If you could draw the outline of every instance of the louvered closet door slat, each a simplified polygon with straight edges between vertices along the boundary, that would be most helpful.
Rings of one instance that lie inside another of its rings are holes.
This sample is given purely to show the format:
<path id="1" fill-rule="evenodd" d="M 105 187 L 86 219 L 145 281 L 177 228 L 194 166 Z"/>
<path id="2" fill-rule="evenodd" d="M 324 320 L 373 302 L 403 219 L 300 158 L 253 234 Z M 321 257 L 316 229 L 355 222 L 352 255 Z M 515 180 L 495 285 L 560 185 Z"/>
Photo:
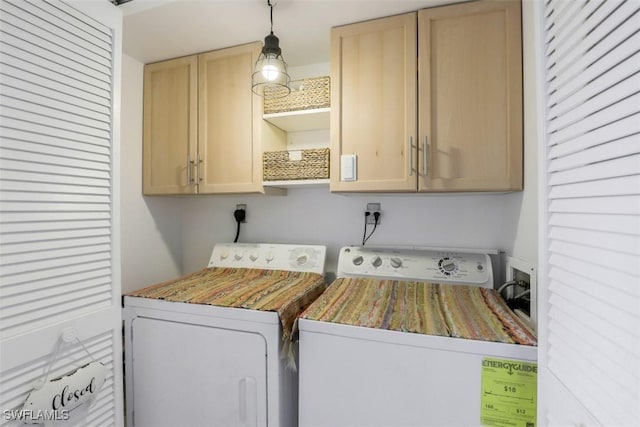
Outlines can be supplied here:
<path id="1" fill-rule="evenodd" d="M 57 165 L 62 167 L 66 167 L 98 171 L 109 171 L 109 162 L 100 161 L 84 160 L 79 156 L 75 156 L 75 158 L 57 155 L 53 155 L 49 154 L 49 149 L 45 149 L 38 152 L 38 146 L 25 146 L 24 149 L 16 149 L 12 147 L 0 147 L 0 155 L 5 159 L 17 162 L 35 162 L 39 164 L 50 165 Z M 27 151 L 28 148 L 35 149 Z"/>
<path id="2" fill-rule="evenodd" d="M 88 187 L 77 185 L 70 185 L 42 182 L 39 189 L 40 191 L 51 193 L 85 194 L 88 195 L 109 195 L 110 193 L 108 187 Z M 3 190 L 6 191 L 18 192 L 33 191 L 32 184 L 31 182 L 17 181 L 8 181 L 3 184 Z"/>
<path id="3" fill-rule="evenodd" d="M 110 117 L 107 112 L 102 113 L 73 105 L 67 102 L 63 102 L 57 99 L 48 98 L 39 93 L 27 93 L 23 90 L 0 84 L 0 93 L 4 97 L 8 97 L 16 99 L 20 99 L 24 102 L 33 105 L 47 105 L 52 109 L 66 113 L 78 118 L 83 118 L 102 124 L 99 126 L 108 126 L 110 122 Z"/>
<path id="4" fill-rule="evenodd" d="M 626 294 L 630 302 L 637 303 L 633 298 L 629 298 L 629 294 L 638 293 L 635 284 L 637 276 L 633 274 L 609 268 L 609 266 L 605 266 L 576 258 L 571 254 L 551 253 L 549 260 L 549 266 L 556 267 L 574 273 L 579 276 L 583 276 L 588 277 L 610 288 Z"/>
<path id="5" fill-rule="evenodd" d="M 561 226 L 572 227 L 578 229 L 605 231 L 613 233 L 633 233 L 640 236 L 640 218 L 630 215 L 607 215 L 603 214 L 599 215 L 586 214 L 582 213 L 578 214 L 566 213 L 555 213 L 549 216 L 549 226 Z"/>
<path id="6" fill-rule="evenodd" d="M 555 117 L 551 122 L 548 131 L 554 132 L 567 127 L 585 118 L 610 105 L 621 101 L 626 98 L 631 94 L 640 91 L 640 73 L 627 78 L 626 72 L 619 76 L 614 77 L 612 72 L 606 75 L 612 77 L 611 80 L 603 83 L 608 85 L 606 90 L 599 92 L 580 102 L 573 105 L 572 109 L 563 114 L 556 110 Z M 636 36 L 640 43 L 640 32 Z"/>
<path id="7" fill-rule="evenodd" d="M 32 13 L 37 6 L 45 6 L 43 1 L 33 4 L 23 1 L 13 4 L 8 1 L 2 9 L 6 17 L 3 21 L 9 23 L 16 23 L 22 29 L 36 36 L 41 39 L 49 40 L 59 46 L 65 47 L 74 50 L 81 50 L 85 56 L 109 68 L 110 64 L 109 42 L 99 40 L 94 38 L 90 41 L 81 37 L 79 32 L 66 31 L 59 31 L 63 24 L 60 20 L 55 23 L 44 20 L 37 17 Z M 106 37 L 110 40 L 110 36 Z"/>
<path id="8" fill-rule="evenodd" d="M 615 234 L 600 232 L 571 229 L 573 228 L 551 227 L 549 236 L 555 240 L 585 246 L 594 247 L 615 252 L 619 251 L 619 248 L 640 248 L 640 237 L 636 234 Z M 640 277 L 640 270 L 638 270 L 639 275 Z"/>
<path id="9" fill-rule="evenodd" d="M 110 70 L 103 65 L 86 58 L 66 49 L 50 44 L 43 40 L 32 38 L 28 40 L 24 40 L 8 33 L 0 32 L 0 42 L 7 48 L 12 48 L 16 50 L 20 50 L 22 46 L 27 45 L 28 53 L 29 57 L 35 59 L 35 65 L 39 67 L 39 71 L 44 75 L 42 71 L 59 66 L 69 70 L 91 75 L 103 81 L 108 81 Z M 19 63 L 15 66 L 19 69 Z M 13 53 L 10 49 L 9 54 Z"/>
<path id="10" fill-rule="evenodd" d="M 574 75 L 558 76 L 556 83 L 564 82 L 553 89 L 548 88 L 548 99 L 547 106 L 551 108 L 555 105 L 561 103 L 578 91 L 588 87 L 596 80 L 602 78 L 614 78 L 619 76 L 610 77 L 602 74 L 608 73 L 610 69 L 614 69 L 618 74 L 627 70 L 637 70 L 635 43 L 635 38 L 623 39 L 622 43 L 605 52 L 604 61 L 600 57 L 594 65 L 584 60 L 574 66 L 580 65 L 583 68 L 576 69 Z M 630 72 L 627 76 L 631 76 Z"/>
<path id="11" fill-rule="evenodd" d="M 553 145 L 549 147 L 549 158 L 552 159 L 560 158 L 569 154 L 579 152 L 588 148 L 603 144 L 607 144 L 622 138 L 630 137 L 635 142 L 640 132 L 640 112 L 626 117 L 618 121 L 601 128 L 595 129 L 585 135 L 581 135 L 577 138 L 557 145 Z"/>
<path id="12" fill-rule="evenodd" d="M 110 125 L 108 121 L 93 120 L 83 115 L 81 116 L 51 107 L 16 98 L 9 96 L 3 91 L 3 96 L 2 105 L 4 108 L 26 112 L 27 111 L 33 114 L 53 119 L 61 123 L 67 122 L 71 125 L 76 126 L 80 125 L 85 129 L 85 133 L 95 134 L 102 137 L 108 137 L 110 130 Z"/>
<path id="13" fill-rule="evenodd" d="M 618 214 L 625 215 L 640 215 L 640 196 L 605 196 L 594 199 L 589 198 L 561 199 L 552 200 L 549 204 L 549 212 L 567 212 L 590 213 Z"/>
<path id="14" fill-rule="evenodd" d="M 605 144 L 594 144 L 591 146 L 580 145 L 580 151 L 577 146 L 572 150 L 563 145 L 554 147 L 549 153 L 549 171 L 556 172 L 570 169 L 590 164 L 632 155 L 637 153 L 638 135 L 630 135 L 617 140 L 611 141 Z"/>
<path id="15" fill-rule="evenodd" d="M 35 150 L 45 153 L 57 154 L 65 156 L 100 161 L 104 161 L 104 159 L 110 159 L 110 150 L 108 146 L 101 145 L 87 144 L 86 141 L 74 141 L 66 139 L 57 138 L 51 135 L 45 135 L 19 129 L 11 128 L 4 128 L 2 133 L 3 141 L 3 145 L 9 148 L 14 144 L 40 144 Z M 2 119 L 3 124 L 9 124 L 8 120 Z"/>
<path id="16" fill-rule="evenodd" d="M 567 37 L 567 33 L 570 35 L 572 30 L 575 30 L 575 24 L 572 29 L 571 21 L 571 17 L 582 12 L 589 3 L 585 0 L 574 0 L 576 1 L 562 3 L 557 10 L 554 10 L 553 15 L 555 19 L 555 24 L 547 33 L 547 42 L 555 38 L 561 40 Z"/>
<path id="17" fill-rule="evenodd" d="M 624 327 L 632 329 L 627 331 L 631 333 L 636 321 L 640 320 L 640 314 L 635 311 L 633 300 L 626 298 L 626 294 L 622 290 L 607 287 L 605 283 L 599 282 L 592 277 L 588 277 L 566 270 L 561 267 L 553 266 L 549 272 L 549 277 L 555 281 L 566 284 L 570 284 L 575 292 L 580 292 L 596 300 L 601 301 L 608 311 L 619 311 L 625 315 L 631 321 Z M 601 351 L 616 351 L 608 348 Z M 625 362 L 631 362 L 630 358 Z"/>
<path id="18" fill-rule="evenodd" d="M 549 313 L 551 319 L 557 321 L 559 325 L 563 325 L 564 330 L 557 329 L 558 336 L 570 336 L 565 331 L 575 331 L 575 336 L 586 342 L 599 343 L 606 345 L 622 342 L 623 346 L 616 346 L 621 358 L 616 358 L 616 352 L 610 352 L 606 355 L 613 363 L 628 362 L 632 366 L 640 361 L 634 353 L 634 341 L 632 333 L 621 330 L 612 325 L 605 323 L 601 317 L 595 312 L 588 310 L 573 301 L 556 293 L 551 297 L 556 306 L 562 306 L 564 310 L 557 310 L 554 306 Z M 616 387 L 623 383 L 629 391 L 633 389 L 633 382 L 638 379 L 634 374 L 629 372 L 624 376 L 619 376 L 612 380 L 603 382 L 602 387 L 610 386 Z M 606 370 L 606 365 L 599 365 L 590 358 L 579 358 L 575 361 L 600 367 Z M 553 280 L 550 287 L 564 288 L 564 284 Z M 576 316 L 583 318 L 584 322 L 576 322 Z M 592 323 L 596 327 L 585 326 Z M 609 350 L 603 349 L 597 353 Z"/>
<path id="19" fill-rule="evenodd" d="M 554 185 L 558 185 L 576 182 L 592 181 L 613 178 L 620 176 L 632 175 L 637 172 L 638 161 L 640 163 L 640 153 L 632 156 L 627 156 L 600 163 L 596 163 L 573 169 L 559 171 L 554 173 L 553 177 L 550 178 L 550 184 Z M 632 192 L 637 193 L 637 188 L 632 187 L 626 189 L 626 194 Z"/>
<path id="20" fill-rule="evenodd" d="M 67 129 L 42 125 L 38 122 L 30 122 L 10 117 L 4 117 L 0 116 L 0 125 L 9 128 L 36 133 L 40 133 L 56 139 L 69 140 L 72 142 L 78 142 L 90 145 L 95 145 L 108 147 L 108 140 L 90 135 L 79 135 Z"/>
<path id="21" fill-rule="evenodd" d="M 81 82 L 73 81 L 69 79 L 59 78 L 56 73 L 49 71 L 37 64 L 22 68 L 20 62 L 15 62 L 8 64 L 4 63 L 0 63 L 0 73 L 4 75 L 9 75 L 18 76 L 27 83 L 22 83 L 16 86 L 31 84 L 37 87 L 41 87 L 45 88 L 50 92 L 52 97 L 63 96 L 72 97 L 76 103 L 80 103 L 84 100 L 96 105 L 94 109 L 102 107 L 109 107 L 109 95 L 96 89 L 91 91 L 85 91 Z M 3 40 L 2 33 L 0 33 L 0 42 L 3 46 L 3 50 L 10 52 L 19 50 L 7 45 Z M 3 79 L 3 84 L 10 87 L 10 81 Z M 9 55 L 3 55 L 4 60 L 13 58 Z M 83 86 L 95 89 L 88 85 Z"/>
<path id="22" fill-rule="evenodd" d="M 52 290 L 59 294 L 67 293 L 67 289 L 79 284 L 108 279 L 110 275 L 110 269 L 108 268 L 92 265 L 91 268 L 77 269 L 70 274 L 60 275 L 41 280 L 37 283 L 29 282 L 19 282 L 7 287 L 5 291 L 7 297 L 21 294 L 25 292 L 37 292 L 43 290 Z"/>
<path id="23" fill-rule="evenodd" d="M 99 187 L 109 189 L 110 182 L 108 178 L 96 178 L 60 175 L 49 175 L 40 171 L 28 172 L 20 170 L 8 170 L 6 169 L 1 171 L 2 177 L 6 180 L 15 184 L 20 183 L 29 186 L 37 183 L 40 184 L 48 182 L 52 184 L 70 185 L 92 189 Z M 29 190 L 33 191 L 32 186 Z"/>
<path id="24" fill-rule="evenodd" d="M 15 109 L 5 103 L 6 99 L 0 106 L 0 117 L 4 117 L 18 119 L 18 118 L 29 124 L 37 123 L 42 127 L 46 127 L 54 129 L 63 129 L 67 132 L 71 132 L 82 137 L 87 136 L 98 140 L 102 139 L 104 143 L 108 143 L 110 135 L 108 130 L 97 129 L 91 126 L 91 123 L 83 123 L 81 124 L 75 123 L 47 115 L 38 114 L 37 112 Z"/>
<path id="25" fill-rule="evenodd" d="M 22 151 L 32 153 L 41 153 L 52 156 L 56 156 L 62 158 L 68 158 L 76 160 L 81 160 L 107 164 L 110 162 L 111 158 L 107 150 L 106 154 L 89 152 L 83 149 L 87 146 L 81 146 L 82 150 L 63 144 L 58 140 L 51 140 L 51 142 L 56 142 L 59 144 L 49 144 L 43 140 L 33 141 L 35 140 L 26 140 L 23 135 L 20 139 L 16 138 L 8 137 L 7 134 L 3 134 L 3 142 L 2 147 L 8 150 Z"/>
<path id="26" fill-rule="evenodd" d="M 583 404 L 588 406 L 591 411 L 606 413 L 606 419 L 602 425 L 613 426 L 623 426 L 634 425 L 620 419 L 626 417 L 618 415 L 626 408 L 622 408 L 619 401 L 616 397 L 605 394 L 600 391 L 598 385 L 591 381 L 588 375 L 589 373 L 577 368 L 575 361 L 576 358 L 580 358 L 580 350 L 572 348 L 565 344 L 561 344 L 565 350 L 561 352 L 552 346 L 549 351 L 550 354 L 553 358 L 553 363 L 550 363 L 550 367 L 554 370 L 573 370 L 580 374 L 573 377 L 564 385 L 571 389 L 578 389 L 583 390 L 585 397 Z M 565 336 L 557 336 L 557 334 L 551 334 L 549 340 L 552 342 L 562 342 Z M 555 425 L 566 425 L 566 421 L 562 420 L 557 420 Z M 608 414 L 615 414 L 611 416 Z"/>
<path id="27" fill-rule="evenodd" d="M 70 24 L 72 28 L 81 31 L 78 35 L 81 39 L 89 40 L 106 51 L 107 57 L 111 57 L 113 38 L 110 29 L 101 23 L 85 15 L 67 4 L 51 0 L 44 0 L 43 5 L 37 0 L 27 0 L 30 4 L 35 4 L 39 7 L 62 21 Z"/>
<path id="28" fill-rule="evenodd" d="M 15 12 L 19 10 L 24 12 L 23 16 L 26 21 L 38 26 L 45 31 L 42 35 L 32 33 L 33 37 L 25 41 L 31 44 L 41 44 L 51 50 L 59 52 L 61 57 L 68 59 L 71 63 L 93 63 L 93 70 L 109 76 L 111 65 L 110 45 L 112 41 L 110 36 L 100 31 L 96 31 L 97 27 L 91 27 L 79 20 L 60 12 L 59 8 L 62 4 L 58 3 L 54 6 L 44 1 L 5 0 L 7 4 L 4 8 L 7 12 Z M 103 51 L 104 53 L 100 55 L 95 54 L 93 49 L 81 48 L 80 44 L 86 46 L 87 42 L 99 48 L 98 52 Z M 47 19 L 41 19 L 38 15 L 44 12 Z M 53 35 L 47 37 L 47 32 Z M 59 40 L 59 44 L 54 43 Z"/>
<path id="29" fill-rule="evenodd" d="M 606 107 L 576 123 L 551 134 L 549 140 L 551 144 L 557 144 L 577 138 L 592 131 L 610 124 L 613 124 L 617 121 L 632 114 L 636 114 L 640 112 L 640 92 L 625 99 Z"/>
<path id="30" fill-rule="evenodd" d="M 635 262 L 637 258 L 634 253 L 609 251 L 598 247 L 587 247 L 551 239 L 550 252 L 557 253 L 591 262 L 597 265 L 605 266 L 632 275 L 636 281 L 640 278 L 640 265 Z M 639 297 L 640 293 L 640 288 L 636 286 L 636 289 L 630 288 L 628 291 Z M 632 287 L 635 283 L 630 285 Z"/>
<path id="31" fill-rule="evenodd" d="M 561 337 L 569 336 L 568 341 L 564 345 L 571 349 L 573 353 L 587 350 L 591 352 L 593 357 L 588 361 L 580 358 L 576 359 L 578 364 L 573 367 L 588 377 L 587 381 L 592 388 L 601 387 L 601 396 L 616 401 L 616 406 L 622 411 L 626 405 L 634 403 L 631 398 L 634 378 L 629 378 L 625 373 L 625 366 L 620 364 L 629 353 L 623 353 L 619 359 L 616 354 L 607 354 L 606 348 L 597 345 L 598 342 L 607 342 L 607 338 L 578 324 L 568 316 L 554 311 L 549 314 L 558 330 L 559 334 L 550 337 L 552 352 L 554 344 L 561 344 L 557 341 Z M 576 327 L 582 335 L 567 333 Z M 615 398 L 621 393 L 625 393 L 625 398 Z M 611 381 L 612 376 L 617 380 Z M 568 298 L 562 301 L 570 301 Z M 618 377 L 622 382 L 617 381 Z"/>
<path id="32" fill-rule="evenodd" d="M 550 51 L 547 58 L 547 65 L 549 69 L 553 68 L 554 78 L 549 81 L 549 92 L 553 91 L 566 82 L 570 80 L 569 76 L 576 76 L 579 70 L 586 69 L 590 66 L 599 66 L 594 63 L 603 55 L 622 42 L 634 32 L 628 23 L 639 9 L 631 2 L 620 2 L 618 7 L 614 7 L 615 2 L 609 0 L 592 15 L 588 17 L 584 24 L 579 26 L 571 36 L 571 40 L 553 40 L 550 45 Z M 605 39 L 600 36 L 604 33 L 610 33 Z M 560 44 L 564 45 L 562 49 L 557 48 Z"/>
<path id="33" fill-rule="evenodd" d="M 56 82 L 51 82 L 31 76 L 32 71 L 21 73 L 19 78 L 14 77 L 6 74 L 12 72 L 21 72 L 18 68 L 7 65 L 0 62 L 0 73 L 3 77 L 0 81 L 0 89 L 2 93 L 9 88 L 23 93 L 27 96 L 37 95 L 45 98 L 45 103 L 51 106 L 56 106 L 62 103 L 70 108 L 76 107 L 82 110 L 86 110 L 86 114 L 98 113 L 104 117 L 110 117 L 110 107 L 103 97 L 98 97 L 92 94 L 88 94 L 84 95 L 73 88 L 65 87 Z M 31 78 L 31 80 L 24 80 L 24 78 Z"/>
<path id="34" fill-rule="evenodd" d="M 52 59 L 60 57 L 58 53 L 41 48 L 26 53 L 20 51 L 16 46 L 29 35 L 26 32 L 14 25 L 11 32 L 16 36 L 11 36 L 3 34 L 1 39 L 5 46 L 3 55 L 10 55 L 12 64 L 17 68 L 24 70 L 30 70 L 35 74 L 42 76 L 46 76 L 57 75 L 57 81 L 65 85 L 72 87 L 82 86 L 87 92 L 102 96 L 107 96 L 110 89 L 108 82 L 104 79 L 98 78 L 87 74 L 86 70 L 87 64 L 82 64 L 76 65 L 72 68 L 68 66 L 59 64 L 61 62 L 53 62 Z M 4 22 L 3 25 L 11 25 Z"/>
<path id="35" fill-rule="evenodd" d="M 37 233 L 49 231 L 64 230 L 72 230 L 80 228 L 87 228 L 94 229 L 107 227 L 111 226 L 109 220 L 89 219 L 84 220 L 70 220 L 53 222 L 43 221 L 27 221 L 19 223 L 0 223 L 0 234 L 10 232 L 15 233 L 32 232 Z M 0 256 L 5 253 L 0 247 Z"/>
<path id="36" fill-rule="evenodd" d="M 640 175 L 626 177 L 606 179 L 592 182 L 581 182 L 573 184 L 559 185 L 554 186 L 549 195 L 549 199 L 577 198 L 580 197 L 593 197 L 613 195 L 626 195 L 630 193 L 629 188 L 640 186 Z"/>
<path id="37" fill-rule="evenodd" d="M 620 62 L 611 65 L 607 73 L 601 74 L 592 79 L 586 78 L 582 75 L 567 83 L 576 86 L 571 91 L 567 87 L 563 87 L 564 91 L 560 93 L 556 92 L 549 95 L 551 102 L 549 108 L 549 114 L 553 122 L 568 113 L 571 113 L 574 108 L 578 108 L 591 99 L 616 85 L 634 77 L 638 70 L 634 65 L 640 58 L 640 51 L 630 57 L 626 57 Z M 627 45 L 631 46 L 638 42 L 637 39 L 640 35 L 637 33 L 618 47 L 623 54 Z M 634 93 L 638 87 L 629 91 L 628 94 Z"/>

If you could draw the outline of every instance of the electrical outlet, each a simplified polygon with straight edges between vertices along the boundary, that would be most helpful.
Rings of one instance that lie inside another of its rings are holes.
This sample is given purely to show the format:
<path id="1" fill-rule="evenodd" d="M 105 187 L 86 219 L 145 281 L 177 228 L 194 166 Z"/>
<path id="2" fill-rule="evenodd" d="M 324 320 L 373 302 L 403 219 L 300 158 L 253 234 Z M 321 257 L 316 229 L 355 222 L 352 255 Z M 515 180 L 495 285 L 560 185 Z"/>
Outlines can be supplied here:
<path id="1" fill-rule="evenodd" d="M 245 215 L 243 221 L 242 219 L 241 223 L 245 223 L 247 222 L 246 217 L 247 219 L 246 211 L 247 213 L 247 205 L 245 204 L 237 204 L 236 206 L 236 210 L 243 210 L 245 211 Z"/>
<path id="2" fill-rule="evenodd" d="M 377 224 L 378 225 L 382 224 L 381 223 L 381 204 L 379 203 L 369 203 L 368 202 L 366 211 L 370 213 L 369 214 L 366 218 L 366 223 L 370 225 L 375 225 L 376 223 L 374 215 L 375 211 L 379 213 Z"/>

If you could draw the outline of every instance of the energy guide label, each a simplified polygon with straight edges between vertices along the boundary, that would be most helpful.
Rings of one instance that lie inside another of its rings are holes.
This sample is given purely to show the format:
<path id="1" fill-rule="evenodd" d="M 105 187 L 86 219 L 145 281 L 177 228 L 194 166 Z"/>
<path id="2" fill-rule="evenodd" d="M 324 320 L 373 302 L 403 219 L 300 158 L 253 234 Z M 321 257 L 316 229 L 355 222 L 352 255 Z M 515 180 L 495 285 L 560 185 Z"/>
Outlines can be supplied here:
<path id="1" fill-rule="evenodd" d="M 485 426 L 492 426 L 503 427 L 507 426 L 524 427 L 535 427 L 537 403 L 537 364 L 518 360 L 491 358 L 483 358 L 482 363 L 481 400 L 481 424 Z"/>

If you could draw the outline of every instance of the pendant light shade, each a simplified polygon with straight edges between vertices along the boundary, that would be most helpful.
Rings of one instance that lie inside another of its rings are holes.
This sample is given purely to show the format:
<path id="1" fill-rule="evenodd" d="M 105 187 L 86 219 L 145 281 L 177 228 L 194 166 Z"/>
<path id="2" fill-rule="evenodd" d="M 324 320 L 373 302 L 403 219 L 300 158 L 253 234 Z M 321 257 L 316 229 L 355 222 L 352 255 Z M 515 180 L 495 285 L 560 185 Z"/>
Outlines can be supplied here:
<path id="1" fill-rule="evenodd" d="M 270 8 L 271 14 L 271 33 L 265 37 L 264 45 L 260 54 L 255 64 L 252 76 L 252 91 L 258 95 L 270 98 L 284 97 L 290 93 L 290 77 L 287 70 L 287 65 L 283 59 L 279 45 L 279 39 L 273 34 L 273 7 L 269 0 L 266 2 Z"/>

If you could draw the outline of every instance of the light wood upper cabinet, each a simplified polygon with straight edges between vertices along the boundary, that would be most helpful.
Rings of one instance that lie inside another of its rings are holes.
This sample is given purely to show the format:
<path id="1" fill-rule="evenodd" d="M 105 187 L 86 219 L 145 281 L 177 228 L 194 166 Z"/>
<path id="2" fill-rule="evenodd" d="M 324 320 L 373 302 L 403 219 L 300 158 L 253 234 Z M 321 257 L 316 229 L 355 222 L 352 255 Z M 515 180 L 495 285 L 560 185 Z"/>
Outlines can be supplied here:
<path id="1" fill-rule="evenodd" d="M 143 193 L 148 195 L 157 194 L 188 194 L 196 192 L 195 182 L 192 178 L 193 168 L 189 168 L 190 160 L 195 160 L 197 152 L 197 56 L 192 56 L 146 65 L 144 71 L 143 185 Z"/>
<path id="2" fill-rule="evenodd" d="M 251 77 L 253 68 L 261 49 L 261 42 L 214 51 L 199 55 L 199 78 L 198 141 L 200 168 L 199 193 L 221 193 L 260 192 L 262 188 L 262 177 L 261 152 L 259 142 L 262 123 L 262 114 L 261 99 L 256 97 L 251 90 Z"/>
<path id="3" fill-rule="evenodd" d="M 415 156 L 411 156 L 411 146 L 415 141 L 417 125 L 417 83 L 416 78 L 417 62 L 416 13 L 402 15 L 333 28 L 331 34 L 331 94 L 332 100 L 330 137 L 331 141 L 331 191 L 415 191 L 416 186 L 415 169 Z M 341 155 L 357 155 L 357 181 L 344 182 L 340 178 Z"/>
<path id="4" fill-rule="evenodd" d="M 496 191 L 521 190 L 523 185 L 522 81 L 521 14 L 520 1 L 479 1 L 418 11 L 419 59 L 419 130 L 421 151 L 427 141 L 427 150 L 419 156 L 418 191 Z"/>
<path id="5" fill-rule="evenodd" d="M 202 194 L 263 193 L 261 157 L 263 137 L 270 135 L 271 130 L 264 127 L 262 117 L 262 100 L 251 92 L 251 74 L 262 44 L 257 42 L 239 46 L 147 65 L 145 69 L 143 172 L 143 194 Z"/>
<path id="6" fill-rule="evenodd" d="M 475 191 L 505 191 L 522 189 L 522 88 L 520 3 L 516 1 L 477 1 L 422 10 L 418 12 L 332 28 L 331 41 L 332 114 L 331 119 L 331 191 L 413 191 L 436 192 Z M 355 181 L 342 181 L 340 166 L 341 155 L 355 154 L 357 158 L 357 177 Z"/>

